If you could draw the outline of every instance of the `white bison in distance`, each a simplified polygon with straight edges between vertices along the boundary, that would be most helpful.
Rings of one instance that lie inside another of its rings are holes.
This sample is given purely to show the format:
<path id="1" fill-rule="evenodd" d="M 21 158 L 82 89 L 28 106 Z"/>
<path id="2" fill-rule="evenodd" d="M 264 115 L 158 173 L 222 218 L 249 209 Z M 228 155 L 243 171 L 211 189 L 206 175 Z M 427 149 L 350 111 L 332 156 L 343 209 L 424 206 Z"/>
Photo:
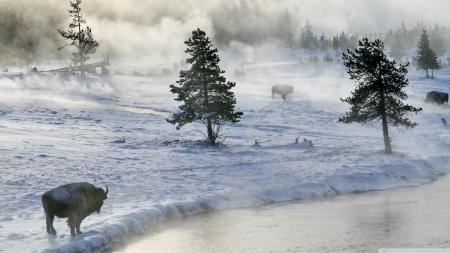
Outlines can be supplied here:
<path id="1" fill-rule="evenodd" d="M 59 186 L 48 191 L 42 195 L 42 202 L 44 210 L 46 214 L 46 228 L 48 234 L 56 234 L 56 230 L 53 226 L 54 217 L 56 216 L 62 218 L 68 217 L 67 223 L 70 228 L 71 235 L 79 234 L 83 233 L 80 230 L 80 224 L 86 217 L 95 212 L 99 213 L 105 199 L 107 199 L 108 189 L 106 186 L 106 191 L 87 182 L 79 182 Z"/>
<path id="2" fill-rule="evenodd" d="M 272 97 L 274 100 L 274 95 L 277 94 L 281 94 L 282 97 L 285 101 L 286 99 L 286 95 L 288 94 L 292 94 L 294 90 L 294 87 L 286 84 L 278 84 L 280 85 L 276 85 L 272 86 Z"/>

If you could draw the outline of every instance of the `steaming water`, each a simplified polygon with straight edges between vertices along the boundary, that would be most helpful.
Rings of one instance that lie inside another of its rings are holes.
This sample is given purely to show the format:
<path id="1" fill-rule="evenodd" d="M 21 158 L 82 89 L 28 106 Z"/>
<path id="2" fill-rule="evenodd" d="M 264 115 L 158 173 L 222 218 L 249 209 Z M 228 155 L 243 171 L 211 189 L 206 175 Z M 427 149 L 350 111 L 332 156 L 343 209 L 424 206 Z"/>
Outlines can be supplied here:
<path id="1" fill-rule="evenodd" d="M 450 248 L 449 232 L 450 228 L 450 176 L 445 176 L 434 182 L 423 186 L 395 189 L 384 191 L 342 195 L 331 198 L 298 201 L 245 209 L 229 210 L 195 216 L 158 225 L 143 237 L 125 240 L 125 246 L 117 244 L 117 252 L 127 253 L 152 252 L 376 252 L 381 248 Z"/>

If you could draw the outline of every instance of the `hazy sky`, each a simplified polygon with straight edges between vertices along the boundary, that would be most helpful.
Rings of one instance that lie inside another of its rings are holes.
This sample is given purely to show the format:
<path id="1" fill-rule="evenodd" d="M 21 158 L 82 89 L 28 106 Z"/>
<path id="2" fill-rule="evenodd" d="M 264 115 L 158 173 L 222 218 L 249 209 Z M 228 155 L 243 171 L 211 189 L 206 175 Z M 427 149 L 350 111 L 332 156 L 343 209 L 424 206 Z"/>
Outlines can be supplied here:
<path id="1" fill-rule="evenodd" d="M 214 42 L 214 26 L 219 24 L 230 29 L 240 29 L 240 25 L 229 21 L 234 19 L 224 14 L 224 10 L 232 5 L 234 1 L 226 0 L 84 0 L 81 5 L 82 12 L 93 32 L 95 38 L 100 42 L 108 41 L 118 52 L 127 53 L 157 51 L 167 55 L 177 51 L 182 54 L 186 46 L 182 43 L 191 36 L 191 31 L 201 27 Z M 412 28 L 418 21 L 423 21 L 426 25 L 433 26 L 436 22 L 441 26 L 450 26 L 450 0 L 258 0 L 249 0 L 260 4 L 259 12 L 270 17 L 275 17 L 288 8 L 292 18 L 294 32 L 299 30 L 308 18 L 315 34 L 319 35 L 323 32 L 328 36 L 332 36 L 337 33 L 343 31 L 350 33 L 358 32 L 359 36 L 371 32 L 380 32 L 384 33 L 390 28 L 396 29 L 403 20 L 408 28 Z M 71 20 L 67 11 L 70 7 L 69 0 L 0 0 L 0 8 L 13 9 L 19 12 L 24 16 L 35 16 L 46 17 L 50 15 L 56 16 L 57 22 L 52 24 L 51 29 L 67 30 Z M 257 23 L 253 29 L 261 29 L 269 24 Z M 246 22 L 245 18 L 240 18 L 241 22 Z M 103 49 L 106 43 L 102 43 Z M 238 0 L 234 3 L 240 4 Z"/>

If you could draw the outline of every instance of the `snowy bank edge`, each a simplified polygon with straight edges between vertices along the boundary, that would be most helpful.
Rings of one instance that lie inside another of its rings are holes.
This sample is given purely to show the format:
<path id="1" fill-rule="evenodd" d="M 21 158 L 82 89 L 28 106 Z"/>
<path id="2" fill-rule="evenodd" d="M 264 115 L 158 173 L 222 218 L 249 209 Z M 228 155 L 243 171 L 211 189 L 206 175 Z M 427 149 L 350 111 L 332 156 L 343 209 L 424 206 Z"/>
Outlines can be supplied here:
<path id="1" fill-rule="evenodd" d="M 413 160 L 406 164 L 389 166 L 384 170 L 374 173 L 369 170 L 365 173 L 357 172 L 346 175 L 332 175 L 318 182 L 310 183 L 300 183 L 296 185 L 273 189 L 268 189 L 258 192 L 249 192 L 225 196 L 217 196 L 211 199 L 200 199 L 189 202 L 174 202 L 163 205 L 159 204 L 140 209 L 129 214 L 115 217 L 104 225 L 100 225 L 66 244 L 43 250 L 46 253 L 62 253 L 101 252 L 112 248 L 112 244 L 121 241 L 124 237 L 134 234 L 142 234 L 153 225 L 166 220 L 177 219 L 203 213 L 235 208 L 253 207 L 266 204 L 312 198 L 330 197 L 334 195 L 392 189 L 392 188 L 417 186 L 434 181 L 450 171 L 450 166 L 443 166 L 449 164 L 450 156 L 438 156 L 425 160 L 421 159 Z"/>

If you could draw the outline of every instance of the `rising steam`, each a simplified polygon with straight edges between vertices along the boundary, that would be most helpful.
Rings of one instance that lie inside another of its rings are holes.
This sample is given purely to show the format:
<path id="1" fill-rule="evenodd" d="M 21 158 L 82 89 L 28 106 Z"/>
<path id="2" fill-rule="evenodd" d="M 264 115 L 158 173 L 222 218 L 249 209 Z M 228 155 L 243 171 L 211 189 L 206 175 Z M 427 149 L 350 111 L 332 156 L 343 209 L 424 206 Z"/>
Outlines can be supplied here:
<path id="1" fill-rule="evenodd" d="M 398 27 L 402 21 L 410 28 L 418 21 L 422 21 L 431 26 L 438 22 L 442 27 L 450 24 L 450 18 L 446 11 L 450 8 L 450 2 L 444 0 L 412 1 L 403 0 L 395 1 L 386 0 L 366 1 L 352 0 L 344 1 L 336 0 L 306 1 L 280 0 L 276 1 L 264 0 L 191 0 L 187 1 L 171 0 L 158 1 L 150 0 L 102 0 L 90 1 L 86 0 L 81 3 L 82 12 L 93 32 L 95 39 L 101 44 L 96 57 L 101 58 L 110 48 L 116 56 L 160 55 L 171 61 L 183 58 L 186 47 L 183 42 L 190 37 L 192 31 L 198 28 L 204 30 L 217 47 L 226 47 L 237 41 L 246 44 L 253 44 L 269 38 L 268 34 L 274 32 L 276 22 L 284 11 L 288 10 L 291 16 L 293 34 L 297 38 L 307 18 L 311 24 L 315 34 L 319 35 L 323 32 L 328 36 L 332 36 L 342 31 L 364 35 L 370 32 L 384 33 L 389 29 Z M 64 43 L 56 29 L 67 30 L 71 20 L 67 11 L 70 7 L 69 1 L 55 0 L 32 1 L 28 0 L 1 0 L 0 10 L 6 10 L 21 16 L 31 26 L 30 33 L 35 29 L 40 29 L 34 36 L 39 37 L 38 53 L 41 57 L 50 55 L 55 58 L 67 56 L 67 52 L 58 54 L 56 48 Z M 0 37 L 7 38 L 4 30 Z"/>

